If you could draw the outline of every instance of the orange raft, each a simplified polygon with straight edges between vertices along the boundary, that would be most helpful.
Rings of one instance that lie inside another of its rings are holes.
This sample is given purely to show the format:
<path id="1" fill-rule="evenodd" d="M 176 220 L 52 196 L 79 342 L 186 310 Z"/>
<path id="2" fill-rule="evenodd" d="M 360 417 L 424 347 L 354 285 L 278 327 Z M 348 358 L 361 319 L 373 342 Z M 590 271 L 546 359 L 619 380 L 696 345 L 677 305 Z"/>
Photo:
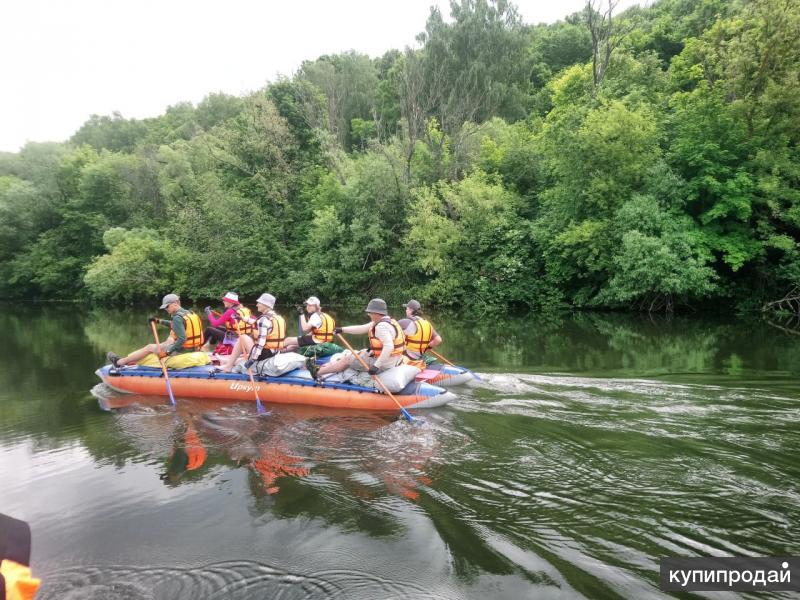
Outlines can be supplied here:
<path id="1" fill-rule="evenodd" d="M 256 391 L 263 402 L 286 404 L 303 404 L 336 408 L 367 410 L 396 410 L 397 406 L 390 397 L 367 387 L 338 383 L 316 383 L 308 377 L 307 371 L 296 370 L 279 377 L 256 377 Z M 173 392 L 176 397 L 211 398 L 233 401 L 252 401 L 254 397 L 253 387 L 247 375 L 231 373 L 214 373 L 210 367 L 204 366 L 170 371 L 169 375 Z M 167 395 L 167 388 L 160 369 L 145 367 L 126 367 L 116 370 L 107 365 L 97 370 L 97 374 L 106 385 L 119 392 L 143 395 Z M 442 388 L 424 382 L 414 381 L 393 396 L 405 408 L 432 408 L 445 405 L 456 396 Z"/>

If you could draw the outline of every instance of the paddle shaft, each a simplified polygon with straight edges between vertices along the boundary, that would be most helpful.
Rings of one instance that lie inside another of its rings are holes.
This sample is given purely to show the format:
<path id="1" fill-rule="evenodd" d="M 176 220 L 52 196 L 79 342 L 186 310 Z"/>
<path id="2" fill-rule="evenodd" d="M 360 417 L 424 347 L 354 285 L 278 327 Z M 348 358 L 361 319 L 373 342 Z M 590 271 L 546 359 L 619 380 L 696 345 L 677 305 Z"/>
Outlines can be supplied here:
<path id="1" fill-rule="evenodd" d="M 456 365 L 448 360 L 438 353 L 433 350 L 434 349 L 429 348 L 428 351 L 429 351 L 440 360 L 451 367 L 460 368 Z M 475 372 L 469 371 L 476 380 L 483 381 Z"/>
<path id="2" fill-rule="evenodd" d="M 427 352 L 428 351 L 440 360 L 446 364 L 450 366 L 454 366 L 455 367 L 456 365 L 448 360 L 438 353 L 433 350 L 432 348 L 428 348 Z"/>
<path id="3" fill-rule="evenodd" d="M 377 376 L 371 374 L 371 376 L 387 395 L 393 400 L 400 410 L 403 415 L 408 421 L 412 421 L 413 419 L 407 411 L 399 402 L 393 394 L 388 390 L 383 382 Z M 366 371 L 369 371 L 369 368 L 365 361 L 360 357 L 345 338 L 340 334 L 336 334 L 338 338 L 342 341 L 346 348 L 350 350 L 352 354 L 359 361 Z"/>
<path id="4" fill-rule="evenodd" d="M 156 353 L 162 368 L 162 372 L 164 376 L 168 393 L 173 407 L 176 404 L 169 377 L 167 368 L 165 363 L 165 359 L 161 357 L 160 344 L 155 322 L 151 321 L 150 323 L 156 346 Z"/>
<path id="5" fill-rule="evenodd" d="M 263 405 L 262 405 L 258 394 L 256 385 L 252 371 L 252 368 L 248 368 L 247 371 L 250 378 L 251 383 L 253 387 L 255 397 L 257 406 L 257 413 L 263 413 L 264 411 Z"/>

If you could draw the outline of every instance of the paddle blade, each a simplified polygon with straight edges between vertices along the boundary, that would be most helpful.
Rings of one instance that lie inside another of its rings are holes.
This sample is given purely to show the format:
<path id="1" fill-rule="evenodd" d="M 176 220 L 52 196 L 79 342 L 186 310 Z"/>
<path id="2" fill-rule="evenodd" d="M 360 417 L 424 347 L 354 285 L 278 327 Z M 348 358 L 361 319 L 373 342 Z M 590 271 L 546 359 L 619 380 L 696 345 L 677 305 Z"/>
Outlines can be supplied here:
<path id="1" fill-rule="evenodd" d="M 408 412 L 405 408 L 400 408 L 401 413 L 408 422 L 410 422 L 414 421 L 413 417 Z"/>
<path id="2" fill-rule="evenodd" d="M 172 406 L 175 407 L 176 403 L 172 389 L 170 381 L 168 378 L 165 378 L 166 385 L 171 403 Z"/>

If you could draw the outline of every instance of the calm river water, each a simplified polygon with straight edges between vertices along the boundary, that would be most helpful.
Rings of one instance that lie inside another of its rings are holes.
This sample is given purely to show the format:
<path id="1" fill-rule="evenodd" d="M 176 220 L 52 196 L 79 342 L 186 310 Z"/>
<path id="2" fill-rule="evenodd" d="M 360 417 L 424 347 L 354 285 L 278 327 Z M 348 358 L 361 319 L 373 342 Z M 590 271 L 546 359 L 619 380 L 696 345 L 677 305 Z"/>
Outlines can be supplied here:
<path id="1" fill-rule="evenodd" d="M 653 319 L 616 315 L 534 316 L 484 322 L 434 314 L 433 320 L 445 339 L 443 354 L 481 374 L 483 382 L 458 389 L 458 399 L 449 407 L 424 412 L 422 424 L 411 425 L 390 414 L 344 413 L 310 407 L 274 407 L 271 417 L 257 418 L 254 405 L 179 400 L 175 412 L 161 399 L 145 398 L 113 413 L 101 410 L 95 395 L 109 394 L 94 375 L 107 350 L 126 351 L 149 341 L 145 312 L 87 311 L 81 306 L 24 308 L 4 306 L 0 319 L 0 511 L 27 520 L 33 528 L 33 568 L 43 582 L 38 599 L 65 599 L 456 598 L 644 598 L 665 596 L 658 588 L 658 561 L 661 556 L 800 555 L 800 340 L 762 322 L 695 318 Z M 345 322 L 362 322 L 364 313 L 338 311 Z"/>

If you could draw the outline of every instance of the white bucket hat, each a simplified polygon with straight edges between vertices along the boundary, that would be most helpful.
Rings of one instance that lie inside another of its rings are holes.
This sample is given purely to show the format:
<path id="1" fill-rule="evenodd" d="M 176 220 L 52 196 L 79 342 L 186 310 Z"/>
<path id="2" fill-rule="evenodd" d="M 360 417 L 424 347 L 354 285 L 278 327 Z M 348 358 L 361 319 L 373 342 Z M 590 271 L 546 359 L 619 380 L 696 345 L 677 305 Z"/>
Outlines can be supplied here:
<path id="1" fill-rule="evenodd" d="M 228 301 L 239 304 L 239 298 L 237 293 L 228 291 L 223 297 L 222 300 L 224 301 Z"/>
<path id="2" fill-rule="evenodd" d="M 306 300 L 305 300 L 304 304 L 309 305 L 320 306 L 320 300 L 315 296 L 311 296 Z"/>
<path id="3" fill-rule="evenodd" d="M 257 299 L 257 303 L 265 305 L 273 309 L 276 301 L 276 298 L 272 295 L 268 293 L 264 293 Z"/>

